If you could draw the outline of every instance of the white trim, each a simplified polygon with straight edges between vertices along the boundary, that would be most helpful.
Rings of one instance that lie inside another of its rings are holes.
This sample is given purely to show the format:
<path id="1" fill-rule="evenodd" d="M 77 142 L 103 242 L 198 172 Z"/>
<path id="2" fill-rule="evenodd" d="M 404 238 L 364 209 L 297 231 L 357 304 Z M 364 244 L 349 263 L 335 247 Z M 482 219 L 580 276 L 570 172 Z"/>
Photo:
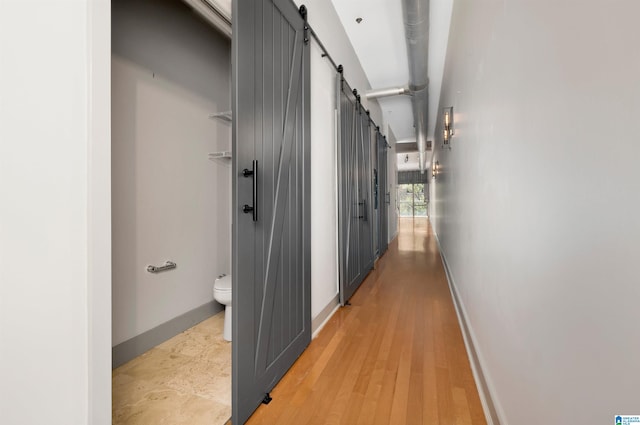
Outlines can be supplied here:
<path id="1" fill-rule="evenodd" d="M 114 369 L 143 354 L 153 348 L 215 315 L 224 311 L 224 306 L 213 300 L 197 307 L 147 331 L 133 337 L 117 345 L 112 348 L 112 368 Z"/>
<path id="2" fill-rule="evenodd" d="M 87 28 L 87 207 L 87 353 L 88 399 L 87 423 L 94 425 L 111 425 L 111 253 L 111 77 L 111 2 L 107 0 L 86 0 Z"/>
<path id="3" fill-rule="evenodd" d="M 434 229 L 433 231 L 446 275 L 457 316 L 461 327 L 464 342 L 474 378 L 485 416 L 488 425 L 507 425 L 504 413 L 498 401 L 493 395 L 497 394 L 487 372 L 486 364 L 481 353 L 477 348 L 477 340 L 468 320 L 468 315 L 461 299 L 441 246 L 438 236 Z"/>
<path id="4" fill-rule="evenodd" d="M 312 321 L 312 339 L 316 338 L 319 333 L 335 313 L 340 306 L 339 301 L 339 294 L 338 293 Z M 321 323 L 317 325 L 316 324 L 319 320 Z"/>

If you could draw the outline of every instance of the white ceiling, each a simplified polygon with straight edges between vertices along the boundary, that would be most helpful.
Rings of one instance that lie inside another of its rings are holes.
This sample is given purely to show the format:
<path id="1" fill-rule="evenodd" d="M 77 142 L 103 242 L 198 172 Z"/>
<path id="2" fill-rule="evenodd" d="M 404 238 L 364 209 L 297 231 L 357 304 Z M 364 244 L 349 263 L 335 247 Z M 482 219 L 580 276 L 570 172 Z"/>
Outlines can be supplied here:
<path id="1" fill-rule="evenodd" d="M 419 157 L 418 152 L 409 153 L 397 154 L 397 167 L 398 171 L 418 170 L 419 166 L 418 165 Z"/>
<path id="2" fill-rule="evenodd" d="M 408 63 L 402 11 L 402 0 L 331 0 L 356 52 L 373 89 L 407 85 L 408 81 Z M 429 98 L 428 139 L 433 141 L 434 127 L 433 123 L 436 119 L 442 80 L 453 0 L 430 0 L 429 65 L 428 69 L 430 85 Z M 385 119 L 398 139 L 415 138 L 411 104 L 409 96 L 397 96 L 378 99 Z M 418 159 L 404 163 L 404 154 L 398 164 L 404 169 L 418 169 Z M 358 24 L 355 18 L 362 18 L 362 22 Z M 428 155 L 427 164 L 431 161 Z"/>

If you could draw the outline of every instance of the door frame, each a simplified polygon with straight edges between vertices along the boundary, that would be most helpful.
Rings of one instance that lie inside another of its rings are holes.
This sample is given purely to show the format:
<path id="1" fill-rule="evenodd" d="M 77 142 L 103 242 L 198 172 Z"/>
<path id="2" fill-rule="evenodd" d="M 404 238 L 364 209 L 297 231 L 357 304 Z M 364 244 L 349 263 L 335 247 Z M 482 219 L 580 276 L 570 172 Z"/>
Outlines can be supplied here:
<path id="1" fill-rule="evenodd" d="M 98 425 L 109 425 L 112 421 L 112 387 L 111 290 L 112 286 L 111 237 L 112 226 L 111 221 L 111 20 L 111 0 L 85 0 L 87 25 L 86 85 L 87 89 L 86 129 L 88 150 L 87 167 L 87 190 L 89 194 L 87 204 L 87 336 L 87 423 Z"/>

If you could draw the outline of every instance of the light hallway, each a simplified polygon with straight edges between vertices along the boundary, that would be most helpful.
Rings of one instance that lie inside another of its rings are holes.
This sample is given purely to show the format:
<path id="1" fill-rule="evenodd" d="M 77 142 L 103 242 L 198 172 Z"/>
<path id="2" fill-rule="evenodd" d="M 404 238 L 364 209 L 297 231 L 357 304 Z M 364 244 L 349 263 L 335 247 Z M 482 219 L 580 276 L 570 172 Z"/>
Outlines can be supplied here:
<path id="1" fill-rule="evenodd" d="M 261 405 L 248 424 L 367 424 L 443 424 L 486 424 L 435 239 L 428 219 L 400 219 L 399 235 L 351 300 L 352 305 L 339 310 L 272 392 L 273 401 L 268 405 Z"/>

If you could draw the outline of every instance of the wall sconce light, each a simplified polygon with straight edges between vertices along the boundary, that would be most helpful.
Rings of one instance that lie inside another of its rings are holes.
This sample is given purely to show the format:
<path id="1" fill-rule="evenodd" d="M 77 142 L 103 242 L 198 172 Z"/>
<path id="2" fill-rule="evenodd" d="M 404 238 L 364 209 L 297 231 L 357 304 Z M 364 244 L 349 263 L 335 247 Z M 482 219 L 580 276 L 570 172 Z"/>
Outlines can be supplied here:
<path id="1" fill-rule="evenodd" d="M 435 161 L 432 165 L 432 178 L 435 179 L 436 179 L 439 169 L 439 161 Z"/>
<path id="2" fill-rule="evenodd" d="M 444 108 L 443 113 L 444 126 L 443 133 L 443 145 L 449 145 L 450 148 L 450 143 L 451 139 L 454 134 L 453 123 L 453 107 Z"/>

